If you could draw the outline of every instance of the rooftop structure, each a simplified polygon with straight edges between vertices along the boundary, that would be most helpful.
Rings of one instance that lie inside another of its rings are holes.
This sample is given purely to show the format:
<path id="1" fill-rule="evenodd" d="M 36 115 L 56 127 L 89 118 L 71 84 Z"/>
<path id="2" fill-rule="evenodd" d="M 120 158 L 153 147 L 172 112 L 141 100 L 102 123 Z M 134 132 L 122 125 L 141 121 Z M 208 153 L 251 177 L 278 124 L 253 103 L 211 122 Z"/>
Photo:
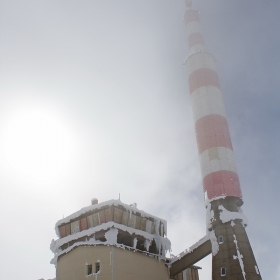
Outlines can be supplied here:
<path id="1" fill-rule="evenodd" d="M 167 224 L 165 220 L 154 216 L 138 209 L 136 204 L 128 205 L 123 203 L 119 200 L 111 200 L 98 204 L 98 200 L 94 199 L 91 205 L 80 210 L 57 222 L 55 228 L 57 234 L 59 238 L 51 243 L 51 249 L 54 253 L 54 257 L 51 262 L 57 266 L 56 279 L 61 280 L 82 279 L 93 276 L 101 280 L 106 279 L 140 279 L 169 279 L 169 275 L 170 259 L 166 258 L 166 252 L 171 249 L 171 244 L 169 240 L 166 236 L 167 232 Z M 181 272 L 177 277 L 190 274 L 189 279 L 198 280 L 198 267 L 192 267 Z"/>

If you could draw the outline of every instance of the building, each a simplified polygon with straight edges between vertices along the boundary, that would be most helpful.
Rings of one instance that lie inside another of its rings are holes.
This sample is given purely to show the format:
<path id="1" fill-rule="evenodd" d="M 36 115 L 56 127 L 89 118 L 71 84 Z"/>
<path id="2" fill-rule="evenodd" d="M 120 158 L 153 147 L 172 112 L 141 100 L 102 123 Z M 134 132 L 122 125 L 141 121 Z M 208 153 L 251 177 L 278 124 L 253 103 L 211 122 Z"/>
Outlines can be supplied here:
<path id="1" fill-rule="evenodd" d="M 127 205 L 118 200 L 112 200 L 98 204 L 96 199 L 92 201 L 92 205 L 84 208 L 57 222 L 56 231 L 59 239 L 51 243 L 51 250 L 56 254 L 52 262 L 57 266 L 56 280 L 80 280 L 90 276 L 100 280 L 170 280 L 198 280 L 198 268 L 193 264 L 212 253 L 212 279 L 245 280 L 260 280 L 261 276 L 245 228 L 247 224 L 246 219 L 241 209 L 243 202 L 224 105 L 214 58 L 206 50 L 200 26 L 198 11 L 192 8 L 191 0 L 186 1 L 187 10 L 185 16 L 190 53 L 186 61 L 186 65 L 188 73 L 189 91 L 191 96 L 204 193 L 207 218 L 207 234 L 194 245 L 177 256 L 170 259 L 166 258 L 166 253 L 170 248 L 171 244 L 166 236 L 167 230 L 166 221 L 140 210 L 135 205 Z"/>
<path id="2" fill-rule="evenodd" d="M 167 230 L 167 225 L 166 221 L 138 209 L 135 204 L 131 205 L 127 205 L 118 200 L 112 200 L 97 204 L 97 199 L 92 199 L 92 205 L 88 206 L 57 222 L 55 227 L 59 239 L 51 242 L 51 249 L 55 255 L 52 262 L 57 267 L 56 276 L 56 280 L 78 280 L 93 277 L 94 279 L 107 280 L 151 279 L 158 280 L 169 279 L 169 264 L 170 260 L 166 258 L 166 252 L 171 249 L 171 244 L 169 240 L 166 236 Z M 176 279 L 198 279 L 197 267 L 193 267 L 181 273 Z"/>

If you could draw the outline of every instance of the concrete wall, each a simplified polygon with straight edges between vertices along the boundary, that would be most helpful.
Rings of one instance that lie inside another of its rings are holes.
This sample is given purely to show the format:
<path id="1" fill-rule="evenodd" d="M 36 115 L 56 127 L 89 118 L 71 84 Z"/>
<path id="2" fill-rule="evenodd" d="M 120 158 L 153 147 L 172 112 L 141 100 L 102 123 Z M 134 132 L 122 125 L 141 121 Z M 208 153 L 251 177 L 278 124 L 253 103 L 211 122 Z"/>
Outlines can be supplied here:
<path id="1" fill-rule="evenodd" d="M 198 269 L 194 267 L 190 268 L 188 268 L 185 270 L 181 272 L 176 275 L 175 275 L 173 279 L 176 280 L 199 280 L 199 278 Z"/>
<path id="2" fill-rule="evenodd" d="M 168 270 L 167 269 L 164 261 L 160 261 L 154 258 L 141 253 L 122 249 L 111 246 L 105 246 L 102 245 L 98 246 L 81 246 L 76 248 L 72 251 L 60 257 L 57 263 L 56 280 L 83 280 L 85 279 L 100 280 L 169 280 Z M 93 268 L 93 272 L 95 272 L 95 263 L 100 260 L 100 274 L 90 276 L 87 278 L 87 264 L 92 264 Z"/>

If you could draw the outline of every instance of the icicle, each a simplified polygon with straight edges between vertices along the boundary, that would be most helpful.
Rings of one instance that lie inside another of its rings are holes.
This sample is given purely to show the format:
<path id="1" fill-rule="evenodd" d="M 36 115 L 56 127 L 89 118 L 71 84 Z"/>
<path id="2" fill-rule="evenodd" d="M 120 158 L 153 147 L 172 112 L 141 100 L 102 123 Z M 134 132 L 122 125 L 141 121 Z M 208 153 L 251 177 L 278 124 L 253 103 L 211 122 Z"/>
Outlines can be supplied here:
<path id="1" fill-rule="evenodd" d="M 217 241 L 216 234 L 215 236 L 215 232 L 216 231 L 213 230 L 209 231 L 209 238 L 211 242 L 212 248 L 212 253 L 214 257 L 218 252 L 219 250 L 219 245 Z"/>
<path id="2" fill-rule="evenodd" d="M 136 237 L 135 237 L 133 241 L 133 248 L 136 249 L 137 243 L 138 241 Z"/>

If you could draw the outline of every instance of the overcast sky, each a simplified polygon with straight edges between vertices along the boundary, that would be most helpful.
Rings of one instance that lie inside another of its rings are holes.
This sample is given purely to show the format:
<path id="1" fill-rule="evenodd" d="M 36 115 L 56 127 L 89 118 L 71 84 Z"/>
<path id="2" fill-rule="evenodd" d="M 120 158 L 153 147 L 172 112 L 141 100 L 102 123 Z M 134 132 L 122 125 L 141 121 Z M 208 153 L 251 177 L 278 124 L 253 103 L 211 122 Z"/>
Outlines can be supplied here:
<path id="1" fill-rule="evenodd" d="M 1 218 L 0 245 L 0 279 L 31 280 L 54 278 L 56 269 L 49 263 L 53 255 L 49 249 L 50 240 L 55 239 L 54 225 L 56 221 L 90 204 L 91 198 L 97 197 L 100 202 L 121 196 L 122 202 L 129 204 L 137 202 L 138 208 L 167 220 L 168 224 L 168 236 L 172 243 L 173 254 L 177 254 L 190 246 L 205 235 L 205 209 L 186 72 L 183 64 L 188 52 L 186 30 L 182 18 L 185 8 L 182 0 L 0 0 L 0 202 Z M 280 141 L 279 123 L 280 115 L 280 55 L 280 31 L 280 0 L 196 0 L 194 6 L 199 9 L 206 46 L 216 59 L 244 200 L 243 209 L 249 220 L 247 230 L 263 279 L 280 280 L 279 207 Z M 211 280 L 211 256 L 201 262 L 200 280 Z"/>

